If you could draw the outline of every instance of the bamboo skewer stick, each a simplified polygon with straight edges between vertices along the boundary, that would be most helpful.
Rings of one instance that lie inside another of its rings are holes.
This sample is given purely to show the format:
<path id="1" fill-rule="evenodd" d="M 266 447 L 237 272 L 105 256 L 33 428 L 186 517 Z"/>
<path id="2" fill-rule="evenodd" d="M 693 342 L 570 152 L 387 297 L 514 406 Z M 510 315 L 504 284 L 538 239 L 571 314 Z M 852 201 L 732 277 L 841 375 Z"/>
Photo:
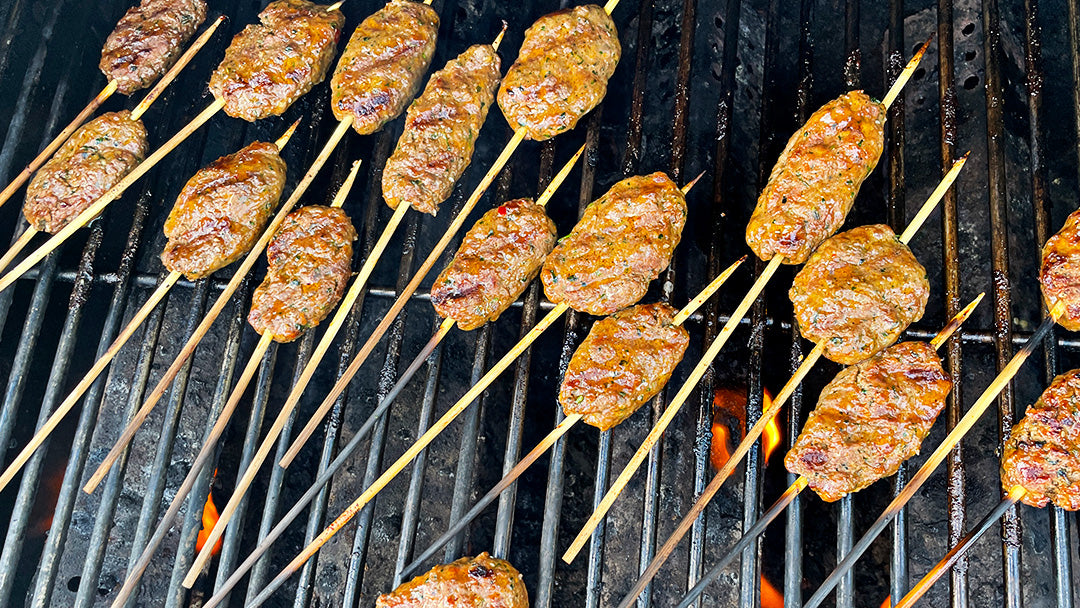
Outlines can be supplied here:
<path id="1" fill-rule="evenodd" d="M 664 432 L 739 324 L 784 260 L 783 256 L 774 256 L 744 298 L 739 304 L 717 337 L 711 345 L 637 451 L 612 485 L 562 557 L 564 562 L 571 563 L 587 542 L 596 528 Z M 932 36 L 918 50 L 887 93 L 883 104 L 887 108 L 895 100 L 914 72 L 930 44 Z M 821 347 L 817 347 L 803 360 L 807 372 L 820 355 Z M 770 417 L 762 416 L 758 433 L 763 429 Z M 925 210 L 923 217 L 916 216 L 920 226 L 929 211 Z M 739 458 L 749 449 L 747 446 Z M 958 163 L 962 167 L 964 158 Z"/>
<path id="2" fill-rule="evenodd" d="M 127 578 L 112 605 L 113 608 L 119 608 L 125 605 L 129 597 L 135 590 L 158 545 L 168 532 L 185 499 L 193 487 L 201 471 L 213 455 L 217 441 L 224 432 L 247 386 L 257 370 L 266 352 L 273 341 L 273 334 L 269 332 L 262 335 L 227 402 L 211 430 L 206 442 L 194 461 L 190 470 L 177 492 L 157 529 Z"/>
<path id="3" fill-rule="evenodd" d="M 501 493 L 512 484 L 546 451 L 575 424 L 583 418 L 583 414 L 570 414 L 562 422 L 516 465 L 482 498 L 461 518 L 407 566 L 403 569 L 401 576 L 406 577 L 421 564 L 435 554 L 439 549 L 460 532 L 491 503 L 498 499 Z M 726 269 L 711 282 L 681 310 L 673 317 L 671 325 L 679 326 L 688 318 L 718 290 L 746 259 L 745 255 Z"/>
<path id="4" fill-rule="evenodd" d="M 726 462 L 714 476 L 690 509 L 684 516 L 675 530 L 653 558 L 649 566 L 639 578 L 629 597 L 637 597 L 652 579 L 712 499 L 756 442 L 769 422 L 774 418 L 802 381 L 824 353 L 825 343 L 821 341 L 813 348 L 775 398 L 745 435 Z M 969 157 L 965 155 L 953 165 L 917 213 L 899 238 L 902 243 L 908 244 L 952 185 Z M 969 306 L 972 310 L 982 296 Z M 962 310 L 960 316 L 967 318 Z"/>
<path id="5" fill-rule="evenodd" d="M 28 226 L 16 241 L 0 259 L 0 272 L 7 268 L 10 264 L 34 237 L 39 232 L 31 226 Z"/>
<path id="6" fill-rule="evenodd" d="M 243 576 L 276 540 L 361 444 L 379 419 L 383 416 L 410 380 L 422 366 L 437 346 L 456 324 L 456 320 L 448 318 L 443 321 L 436 332 L 355 434 L 303 496 L 230 577 L 208 603 L 207 608 L 214 606 L 230 590 L 236 585 Z M 265 460 L 284 427 L 291 412 L 282 409 L 248 468 L 234 490 L 230 502 L 239 501 L 253 480 L 258 469 Z M 538 205 L 545 206 L 558 188 L 565 180 L 584 151 L 583 145 L 554 177 L 537 201 Z M 225 520 L 225 513 L 236 511 L 228 506 L 219 516 L 219 524 Z M 338 396 L 332 395 L 329 399 L 332 403 Z"/>
<path id="7" fill-rule="evenodd" d="M 351 118 L 341 121 L 313 163 L 255 245 L 248 253 L 223 291 L 200 324 L 186 342 L 172 364 L 124 430 L 117 442 L 85 486 L 84 491 L 92 492 L 102 480 L 152 409 L 168 389 L 174 379 L 217 317 L 229 302 L 233 294 L 257 260 L 284 219 L 303 195 L 341 139 L 345 136 L 351 126 Z"/>
<path id="8" fill-rule="evenodd" d="M 1006 511 L 1022 499 L 1026 493 L 1026 489 L 1021 486 L 1017 485 L 1011 488 L 1004 499 L 971 531 L 947 553 L 945 557 L 936 565 L 896 604 L 895 608 L 910 608 L 955 564 L 967 549 L 977 541 L 1003 516 Z"/>
<path id="9" fill-rule="evenodd" d="M 769 524 L 779 516 L 801 491 L 808 487 L 809 479 L 800 475 L 769 510 L 764 513 L 755 524 L 748 529 L 734 546 L 730 548 L 718 562 L 697 583 L 684 597 L 677 608 L 686 608 L 696 601 L 707 585 L 718 576 L 729 563 L 755 541 L 762 534 Z M 941 347 L 960 327 L 972 313 L 984 297 L 985 293 L 980 293 L 977 297 L 948 322 L 929 343 L 935 350 Z M 643 576 L 618 607 L 627 608 L 632 605 L 638 596 L 651 579 Z"/>
<path id="10" fill-rule="evenodd" d="M 0 292 L 5 289 L 63 243 L 68 238 L 95 218 L 112 202 L 121 196 L 126 189 L 141 177 L 189 136 L 224 107 L 224 101 L 216 100 L 205 109 L 162 146 L 154 152 L 93 203 L 7 274 L 0 278 Z"/>
<path id="11" fill-rule="evenodd" d="M 971 428 L 1009 382 L 1038 345 L 1050 332 L 1056 321 L 1065 312 L 1066 304 L 1063 299 L 1055 305 L 1024 346 L 1001 371 L 909 482 L 827 578 L 803 608 L 810 608 L 820 605 L 842 577 L 857 561 L 873 541 L 926 481 L 936 468 Z"/>
<path id="12" fill-rule="evenodd" d="M 224 531 L 262 465 L 268 457 L 283 429 L 296 406 L 299 400 L 287 402 L 279 413 L 248 467 L 237 483 L 229 502 L 219 514 L 219 518 L 204 544 L 212 546 Z M 452 319 L 446 319 L 398 381 L 346 447 L 340 452 L 334 463 L 341 462 L 358 446 L 367 432 L 389 407 L 399 393 L 435 348 L 457 323 Z M 538 202 L 539 206 L 544 206 L 569 174 L 584 150 L 583 145 L 553 179 Z M 202 568 L 197 559 L 188 573 L 190 578 L 194 572 L 193 582 Z M 337 468 L 332 464 L 326 471 L 332 475 Z M 330 398 L 331 403 L 337 398 Z"/>
<path id="13" fill-rule="evenodd" d="M 215 452 L 217 444 L 246 389 L 255 371 L 273 339 L 272 332 L 263 335 L 245 367 L 245 371 L 237 381 L 226 404 L 205 441 L 182 485 L 174 497 L 170 506 L 125 582 L 113 604 L 114 608 L 119 608 L 125 605 L 130 594 L 135 591 L 137 584 L 161 542 L 171 527 L 184 501 L 190 492 L 203 468 Z M 360 164 L 359 160 L 354 162 L 348 175 L 336 194 L 331 207 L 341 207 L 356 178 Z M 215 540 L 204 540 L 204 549 L 207 545 L 212 548 L 216 544 Z"/>
<path id="14" fill-rule="evenodd" d="M 253 601 L 252 606 L 258 606 L 283 583 L 341 529 L 388 484 L 459 415 L 481 396 L 490 384 L 506 369 L 551 325 L 570 308 L 563 302 L 558 304 L 539 322 L 473 386 L 431 427 L 369 487 L 333 522 L 300 553 Z M 682 187 L 682 193 L 687 193 L 697 180 Z"/>
<path id="15" fill-rule="evenodd" d="M 76 404 L 126 343 L 150 313 L 159 304 L 182 275 L 174 270 L 168 274 L 113 342 L 105 353 L 95 363 L 75 388 L 64 400 L 0 477 L 0 491 L 2 491 L 33 453 L 47 438 L 59 423 Z M 299 124 L 298 118 L 275 143 L 280 152 L 291 138 Z"/>
<path id="16" fill-rule="evenodd" d="M 9 200 L 56 151 L 117 89 L 117 82 L 111 79 L 100 93 L 60 132 L 0 194 L 0 207 Z M 193 42 L 173 66 L 160 79 L 132 113 L 131 118 L 136 121 L 205 45 L 216 30 L 224 20 L 224 16 L 220 16 Z M 7 265 L 0 264 L 0 271 Z"/>

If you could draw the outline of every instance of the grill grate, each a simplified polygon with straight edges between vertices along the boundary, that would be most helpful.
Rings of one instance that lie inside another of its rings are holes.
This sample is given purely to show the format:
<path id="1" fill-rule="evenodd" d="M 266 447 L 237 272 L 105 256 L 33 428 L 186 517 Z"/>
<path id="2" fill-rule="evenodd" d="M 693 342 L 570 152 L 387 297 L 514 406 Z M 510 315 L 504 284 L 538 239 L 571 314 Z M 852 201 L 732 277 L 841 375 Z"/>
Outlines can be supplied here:
<path id="1" fill-rule="evenodd" d="M 615 13 L 625 51 L 606 101 L 573 132 L 544 144 L 525 144 L 500 177 L 488 202 L 536 194 L 575 147 L 587 143 L 587 160 L 549 209 L 564 234 L 595 195 L 626 175 L 664 169 L 680 184 L 709 169 L 690 201 L 692 221 L 671 267 L 648 297 L 680 304 L 745 249 L 741 233 L 757 193 L 788 135 L 821 103 L 854 86 L 881 93 L 923 38 L 937 32 L 929 57 L 889 114 L 885 159 L 865 185 L 848 225 L 885 221 L 899 228 L 956 156 L 971 148 L 969 167 L 914 246 L 934 285 L 927 315 L 907 336 L 923 340 L 981 289 L 993 290 L 994 310 L 981 310 L 945 348 L 948 370 L 958 380 L 944 417 L 927 442 L 936 445 L 1043 314 L 1034 276 L 1038 247 L 1075 206 L 1080 132 L 1080 4 L 1079 0 L 827 2 L 820 0 L 624 0 Z M 0 603 L 75 606 L 107 605 L 171 498 L 231 388 L 235 367 L 255 342 L 244 321 L 252 284 L 242 289 L 103 487 L 90 497 L 79 490 L 87 461 L 98 463 L 121 425 L 225 284 L 222 278 L 180 283 L 84 399 L 84 406 L 28 464 L 19 486 L 0 495 L 0 522 L 8 521 L 0 556 Z M 790 269 L 778 275 L 696 392 L 698 405 L 680 415 L 576 564 L 566 566 L 557 558 L 667 403 L 667 391 L 620 427 L 604 433 L 577 428 L 446 549 L 440 561 L 489 549 L 522 569 L 534 606 L 610 606 L 620 600 L 710 476 L 708 450 L 715 390 L 732 388 L 747 394 L 746 425 L 760 415 L 764 388 L 781 386 L 805 352 L 784 293 Z M 279 118 L 252 125 L 221 116 L 170 156 L 100 220 L 0 297 L 0 452 L 11 458 L 160 279 L 161 226 L 172 198 L 195 169 L 255 138 L 272 139 L 293 119 L 305 120 L 286 154 L 292 186 L 333 126 L 323 85 Z M 442 437 L 274 598 L 275 605 L 362 606 L 400 582 L 400 571 L 561 418 L 554 396 L 562 370 L 592 321 L 572 312 L 560 328 L 544 337 Z M 193 556 L 206 488 L 221 505 L 313 349 L 315 334 L 268 351 L 211 471 L 207 469 L 146 575 L 135 605 L 196 606 L 268 532 L 365 419 L 437 324 L 426 294 L 416 295 L 329 417 L 318 439 L 290 470 L 263 471 L 225 538 L 214 568 L 188 595 L 178 585 Z M 986 419 L 840 588 L 836 606 L 877 606 L 886 595 L 899 596 L 998 499 L 997 456 L 1001 433 L 1056 373 L 1080 364 L 1080 339 L 1061 330 L 1003 396 L 997 422 Z M 41 5 L 19 0 L 0 7 L 0 83 L 15 102 L 1 108 L 0 176 L 10 176 L 97 85 L 96 52 L 129 0 Z M 250 597 L 510 346 L 550 307 L 535 284 L 499 322 L 471 333 L 452 333 L 314 505 L 232 596 L 233 606 Z M 1073 565 L 1080 547 L 1075 514 L 1022 507 L 1009 514 L 998 542 L 982 542 L 927 599 L 928 605 L 1072 606 L 1079 600 Z M 757 605 L 763 579 L 783 592 L 785 607 L 799 606 L 906 479 L 904 468 L 897 477 L 832 506 L 805 497 L 708 592 L 701 605 Z M 434 220 L 412 213 L 353 310 L 334 359 L 328 356 L 296 414 L 304 421 L 395 297 L 511 132 L 494 109 L 463 185 Z M 793 478 L 753 449 L 741 477 L 730 482 L 637 605 L 667 606 L 682 594 Z M 365 171 L 346 207 L 361 231 L 360 256 L 366 255 L 390 213 L 379 201 L 380 171 L 402 126 L 398 120 L 376 137 L 349 136 L 305 197 L 308 203 L 328 201 L 354 158 L 364 158 Z M 503 67 L 514 57 L 526 25 L 559 4 L 437 0 L 442 21 L 436 66 L 509 23 Z M 261 1 L 212 5 L 231 19 L 146 117 L 153 143 L 162 141 L 207 104 L 206 81 L 232 34 L 256 16 Z M 752 277 L 743 272 L 691 322 L 690 361 L 712 340 Z M 820 388 L 839 368 L 825 363 L 793 397 L 782 425 L 789 446 Z M 349 30 L 378 3 L 352 0 L 344 4 Z M 0 208 L 0 230 L 22 232 L 17 204 Z M 293 419 L 279 441 L 275 461 L 291 441 Z M 1043 106 L 1073 111 L 1046 116 Z"/>

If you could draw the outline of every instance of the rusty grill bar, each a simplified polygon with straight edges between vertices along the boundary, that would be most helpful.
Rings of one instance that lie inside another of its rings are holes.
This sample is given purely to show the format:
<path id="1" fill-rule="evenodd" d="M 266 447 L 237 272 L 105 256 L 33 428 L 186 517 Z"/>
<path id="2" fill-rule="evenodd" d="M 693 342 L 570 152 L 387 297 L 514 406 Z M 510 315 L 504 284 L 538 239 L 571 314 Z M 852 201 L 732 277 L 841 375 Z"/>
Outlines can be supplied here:
<path id="1" fill-rule="evenodd" d="M 757 192 L 789 134 L 820 104 L 852 86 L 880 94 L 930 31 L 938 37 L 913 83 L 890 111 L 884 159 L 864 187 L 848 226 L 881 221 L 899 228 L 955 157 L 971 148 L 972 162 L 914 246 L 934 285 L 927 315 L 907 335 L 925 339 L 977 291 L 993 289 L 994 311 L 981 310 L 945 348 L 947 367 L 959 381 L 927 445 L 936 445 L 1043 314 L 1032 269 L 1040 245 L 1075 206 L 1080 170 L 1080 4 L 1078 0 L 827 2 L 820 0 L 624 0 L 614 15 L 625 51 L 607 100 L 571 134 L 520 150 L 481 205 L 539 192 L 576 146 L 587 143 L 586 161 L 550 205 L 563 234 L 588 202 L 622 176 L 664 169 L 680 184 L 709 169 L 690 201 L 692 218 L 674 263 L 647 297 L 679 305 L 745 249 L 742 232 Z M 245 325 L 250 279 L 101 489 L 90 497 L 79 491 L 88 460 L 94 464 L 223 286 L 221 278 L 178 284 L 50 443 L 30 460 L 19 484 L 0 496 L 0 521 L 9 521 L 0 555 L 0 604 L 106 606 L 151 533 L 230 390 L 235 369 L 255 341 Z M 696 392 L 698 400 L 681 415 L 573 566 L 557 558 L 667 403 L 668 391 L 612 432 L 576 429 L 445 550 L 440 561 L 489 549 L 523 571 L 534 607 L 617 604 L 710 477 L 709 446 L 715 390 L 734 387 L 747 394 L 746 425 L 760 415 L 764 387 L 779 388 L 805 353 L 784 294 L 791 269 L 776 277 Z M 93 225 L 0 298 L 0 451 L 12 457 L 159 280 L 160 225 L 176 192 L 196 169 L 255 138 L 272 139 L 295 117 L 305 119 L 286 155 L 292 186 L 332 127 L 322 85 L 281 118 L 252 124 L 221 117 L 186 143 Z M 456 423 L 275 598 L 276 605 L 364 606 L 401 581 L 401 569 L 562 417 L 554 398 L 561 372 L 592 320 L 571 312 L 559 332 L 549 332 Z M 438 323 L 424 294 L 416 295 L 333 411 L 319 437 L 290 470 L 263 471 L 227 534 L 213 569 L 189 595 L 178 584 L 192 559 L 207 487 L 222 505 L 286 392 L 309 358 L 317 333 L 269 350 L 218 454 L 216 471 L 206 470 L 145 578 L 135 605 L 197 606 L 231 571 L 335 456 Z M 1055 374 L 1080 363 L 1080 339 L 1060 330 L 1001 400 L 997 425 L 986 419 L 839 589 L 836 606 L 877 606 L 889 593 L 896 599 L 998 499 L 997 454 L 1001 435 Z M 95 90 L 97 48 L 129 2 L 35 4 L 20 0 L 0 6 L 0 81 L 13 101 L 1 107 L 0 176 L 10 176 Z M 503 319 L 478 331 L 450 335 L 345 467 L 230 600 L 241 606 L 446 407 L 550 307 L 535 283 Z M 997 544 L 985 540 L 932 591 L 928 605 L 1072 606 L 1080 599 L 1073 559 L 1080 559 L 1076 515 L 1021 507 L 1009 516 Z M 832 506 L 806 495 L 708 593 L 701 606 L 758 605 L 763 579 L 782 592 L 784 607 L 798 607 L 906 479 L 904 468 L 897 477 Z M 471 169 L 436 220 L 412 214 L 351 313 L 335 357 L 328 357 L 277 446 L 276 461 L 291 441 L 295 417 L 306 418 L 396 296 L 511 132 L 494 108 Z M 741 476 L 724 489 L 637 605 L 668 606 L 693 583 L 793 478 L 754 448 Z M 379 199 L 380 171 L 401 128 L 399 120 L 376 137 L 348 137 L 304 200 L 327 202 L 355 158 L 364 158 L 365 172 L 345 206 L 362 232 L 359 259 L 366 255 L 389 214 Z M 532 19 L 568 3 L 435 0 L 443 21 L 435 66 L 508 23 L 504 70 Z M 160 142 L 206 104 L 205 81 L 232 34 L 251 21 L 264 2 L 210 4 L 231 20 L 147 115 L 152 142 Z M 755 273 L 743 272 L 691 322 L 691 360 L 712 340 Z M 813 373 L 782 415 L 786 447 L 837 365 L 825 364 Z M 344 5 L 349 30 L 378 4 L 351 0 Z M 0 208 L 0 231 L 22 232 L 17 204 Z"/>

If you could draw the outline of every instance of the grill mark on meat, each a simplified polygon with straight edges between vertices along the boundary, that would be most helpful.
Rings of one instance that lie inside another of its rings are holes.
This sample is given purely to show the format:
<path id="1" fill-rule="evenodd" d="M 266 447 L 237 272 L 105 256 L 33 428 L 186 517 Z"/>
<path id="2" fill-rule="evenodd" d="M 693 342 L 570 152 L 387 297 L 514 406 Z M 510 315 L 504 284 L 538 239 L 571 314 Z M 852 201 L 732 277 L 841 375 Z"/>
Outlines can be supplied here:
<path id="1" fill-rule="evenodd" d="M 108 37 L 103 47 L 99 67 L 108 80 L 117 82 L 117 92 L 127 95 L 146 87 L 163 75 L 178 59 L 182 53 L 181 48 L 205 20 L 207 7 L 203 0 L 143 0 L 139 5 L 128 10 Z"/>
<path id="2" fill-rule="evenodd" d="M 570 234 L 562 239 L 545 261 L 541 274 L 546 296 L 554 303 L 565 303 L 576 310 L 595 315 L 607 315 L 634 304 L 644 296 L 650 283 L 668 266 L 686 221 L 686 201 L 679 188 L 662 172 L 631 177 L 617 183 L 606 193 L 587 207 L 581 219 Z"/>
<path id="3" fill-rule="evenodd" d="M 429 571 L 401 585 L 391 593 L 382 595 L 376 601 L 376 608 L 492 608 L 529 608 L 528 595 L 521 575 L 510 563 L 490 556 L 485 552 L 474 558 L 465 557 L 448 564 L 436 566 Z"/>
<path id="4" fill-rule="evenodd" d="M 79 128 L 36 173 L 28 186 L 22 213 L 35 230 L 51 233 L 58 232 L 135 168 L 144 158 L 148 150 L 147 133 L 141 121 L 131 119 L 130 112 L 126 111 L 102 114 Z"/>
<path id="5" fill-rule="evenodd" d="M 255 142 L 237 152 L 220 158 L 198 172 L 185 184 L 163 227 L 168 240 L 161 257 L 163 264 L 171 271 L 181 272 L 190 280 L 202 278 L 235 261 L 247 253 L 265 229 L 284 189 L 287 168 L 274 143 Z"/>

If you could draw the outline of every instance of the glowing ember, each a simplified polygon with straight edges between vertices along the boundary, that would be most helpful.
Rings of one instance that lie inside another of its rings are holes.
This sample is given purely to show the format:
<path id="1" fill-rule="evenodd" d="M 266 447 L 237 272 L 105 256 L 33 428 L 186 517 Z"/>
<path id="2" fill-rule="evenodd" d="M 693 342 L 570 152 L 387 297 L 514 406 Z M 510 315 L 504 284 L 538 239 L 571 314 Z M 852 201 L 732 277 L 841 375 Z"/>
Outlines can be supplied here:
<path id="1" fill-rule="evenodd" d="M 744 392 L 731 389 L 718 389 L 714 395 L 714 413 L 712 427 L 712 437 L 710 449 L 710 463 L 716 469 L 721 468 L 730 457 L 735 443 L 742 438 L 745 429 L 743 419 L 746 407 L 746 397 Z M 781 445 L 782 435 L 776 415 L 766 425 L 762 436 L 763 463 L 767 463 L 771 455 Z M 763 396 L 763 409 L 769 408 L 772 403 L 772 394 L 766 389 Z"/>
<path id="2" fill-rule="evenodd" d="M 760 608 L 784 608 L 784 601 L 783 594 L 771 585 L 763 575 L 760 581 Z"/>
<path id="3" fill-rule="evenodd" d="M 202 520 L 202 528 L 198 534 L 196 544 L 196 552 L 200 552 L 209 536 L 212 529 L 219 519 L 219 513 L 213 500 L 212 493 L 208 493 L 207 499 L 203 507 Z M 213 548 L 212 554 L 216 555 L 220 552 L 222 545 L 222 540 L 220 537 Z"/>
<path id="4" fill-rule="evenodd" d="M 720 469 L 727 461 L 730 457 L 729 432 L 726 426 L 718 422 L 714 421 L 712 428 L 712 435 L 710 451 L 710 462 L 715 469 Z"/>

